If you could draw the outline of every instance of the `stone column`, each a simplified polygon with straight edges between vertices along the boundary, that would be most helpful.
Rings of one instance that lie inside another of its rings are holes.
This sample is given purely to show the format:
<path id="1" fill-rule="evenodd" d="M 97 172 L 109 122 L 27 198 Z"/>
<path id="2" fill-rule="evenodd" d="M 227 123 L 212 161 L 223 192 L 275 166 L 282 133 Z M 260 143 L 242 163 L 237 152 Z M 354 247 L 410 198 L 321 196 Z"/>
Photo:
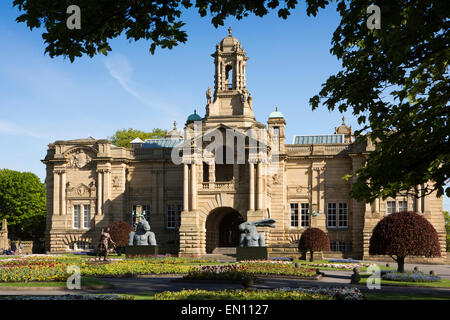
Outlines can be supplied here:
<path id="1" fill-rule="evenodd" d="M 98 184 L 97 193 L 97 214 L 100 215 L 102 214 L 102 207 L 103 199 L 102 201 L 103 195 L 102 187 L 103 185 L 103 175 L 102 170 L 97 170 L 97 186 Z"/>
<path id="2" fill-rule="evenodd" d="M 60 208 L 60 179 L 59 170 L 54 170 L 53 173 L 53 211 L 54 215 L 61 215 Z"/>
<path id="3" fill-rule="evenodd" d="M 249 184 L 249 210 L 254 210 L 255 197 L 254 188 L 255 184 L 254 177 L 254 164 L 250 162 L 249 165 L 249 171 L 250 175 Z"/>
<path id="4" fill-rule="evenodd" d="M 191 210 L 196 210 L 197 208 L 197 184 L 196 169 L 196 165 L 197 164 L 193 163 L 191 165 Z"/>
<path id="5" fill-rule="evenodd" d="M 213 160 L 208 163 L 209 167 L 209 182 L 211 183 L 215 183 L 215 161 Z"/>
<path id="6" fill-rule="evenodd" d="M 102 213 L 105 214 L 109 213 L 109 203 L 107 202 L 109 199 L 110 176 L 110 171 L 109 169 L 105 169 L 103 173 L 103 194 L 102 201 L 103 209 Z"/>
<path id="7" fill-rule="evenodd" d="M 239 184 L 239 164 L 235 163 L 233 165 L 233 176 L 235 184 L 235 188 L 237 189 L 237 187 Z"/>
<path id="8" fill-rule="evenodd" d="M 421 197 L 422 195 L 422 185 L 419 185 L 418 188 L 418 197 L 420 197 L 416 199 L 417 207 L 416 211 L 418 212 L 416 213 L 423 213 L 423 198 Z"/>
<path id="9" fill-rule="evenodd" d="M 263 196 L 262 187 L 262 168 L 262 164 L 263 163 L 259 162 L 257 164 L 257 200 L 256 209 L 258 210 L 262 209 L 262 194 Z"/>
<path id="10" fill-rule="evenodd" d="M 188 211 L 189 209 L 189 169 L 188 164 L 185 163 L 184 166 L 184 182 L 183 193 L 184 191 L 183 200 L 183 209 L 184 211 Z"/>
<path id="11" fill-rule="evenodd" d="M 324 175 L 325 167 L 324 169 L 323 167 L 318 169 L 318 210 L 321 210 L 324 215 L 325 213 L 325 188 L 324 183 L 325 185 L 324 178 L 325 173 Z"/>
<path id="12" fill-rule="evenodd" d="M 65 171 L 61 171 L 61 184 L 60 188 L 61 202 L 61 215 L 66 215 L 66 177 L 66 173 Z"/>
<path id="13" fill-rule="evenodd" d="M 151 215 L 158 213 L 159 213 L 158 202 L 158 187 L 157 172 L 156 170 L 152 170 L 151 172 L 152 176 L 152 201 L 150 211 L 151 209 Z"/>

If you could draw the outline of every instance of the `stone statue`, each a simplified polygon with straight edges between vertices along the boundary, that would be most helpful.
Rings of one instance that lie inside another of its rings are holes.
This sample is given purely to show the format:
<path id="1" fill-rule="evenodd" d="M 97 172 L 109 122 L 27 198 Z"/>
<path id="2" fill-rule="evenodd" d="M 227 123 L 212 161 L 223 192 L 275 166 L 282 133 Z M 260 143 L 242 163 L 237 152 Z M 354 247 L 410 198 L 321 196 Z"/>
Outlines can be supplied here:
<path id="1" fill-rule="evenodd" d="M 136 231 L 130 232 L 128 238 L 128 246 L 156 246 L 156 241 L 155 234 L 150 231 L 150 226 L 147 220 L 141 215 L 138 222 L 136 227 Z"/>
<path id="2" fill-rule="evenodd" d="M 115 249 L 116 245 L 115 243 L 112 239 L 109 233 L 110 231 L 109 227 L 105 228 L 107 229 L 102 229 L 101 235 L 100 236 L 100 240 L 97 249 L 97 255 L 96 255 L 99 259 L 103 254 L 104 258 L 103 261 L 107 261 L 107 256 L 109 251 L 113 251 Z"/>
<path id="3" fill-rule="evenodd" d="M 252 106 L 252 96 L 250 92 L 247 99 L 248 104 L 251 110 Z"/>
<path id="4" fill-rule="evenodd" d="M 238 228 L 242 232 L 239 245 L 242 247 L 265 247 L 265 242 L 264 235 L 258 233 L 256 227 L 258 226 L 262 226 L 275 227 L 275 220 L 271 219 L 263 219 L 258 221 L 252 222 L 245 222 L 240 224 Z"/>
<path id="5" fill-rule="evenodd" d="M 208 105 L 211 104 L 212 98 L 212 92 L 209 86 L 208 89 L 206 92 L 207 103 Z"/>

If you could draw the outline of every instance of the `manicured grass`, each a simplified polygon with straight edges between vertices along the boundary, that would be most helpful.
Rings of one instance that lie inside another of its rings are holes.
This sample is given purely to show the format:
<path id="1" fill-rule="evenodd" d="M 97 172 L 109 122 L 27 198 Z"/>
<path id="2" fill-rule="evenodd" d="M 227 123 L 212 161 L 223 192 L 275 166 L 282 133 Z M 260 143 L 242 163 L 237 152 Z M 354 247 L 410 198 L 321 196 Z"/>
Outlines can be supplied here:
<path id="1" fill-rule="evenodd" d="M 450 279 L 441 278 L 441 280 L 440 281 L 432 282 L 415 282 L 397 281 L 393 281 L 385 280 L 381 279 L 381 285 L 398 286 L 424 287 L 437 287 L 450 288 Z M 365 284 L 370 275 L 368 274 L 361 274 L 361 279 L 360 283 Z"/>
<path id="2" fill-rule="evenodd" d="M 364 292 L 364 296 L 368 299 L 366 300 L 450 300 L 450 295 L 427 294 L 425 295 L 416 294 L 394 293 L 369 292 L 365 293 Z"/>

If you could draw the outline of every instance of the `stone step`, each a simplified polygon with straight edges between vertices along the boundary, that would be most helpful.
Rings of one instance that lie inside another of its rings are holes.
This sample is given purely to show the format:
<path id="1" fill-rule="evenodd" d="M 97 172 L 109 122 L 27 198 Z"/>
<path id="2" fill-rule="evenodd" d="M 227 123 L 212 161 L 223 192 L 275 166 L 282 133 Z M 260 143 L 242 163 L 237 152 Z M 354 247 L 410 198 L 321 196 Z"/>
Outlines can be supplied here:
<path id="1" fill-rule="evenodd" d="M 211 252 L 214 254 L 231 255 L 235 255 L 236 253 L 236 248 L 234 247 L 217 247 Z"/>

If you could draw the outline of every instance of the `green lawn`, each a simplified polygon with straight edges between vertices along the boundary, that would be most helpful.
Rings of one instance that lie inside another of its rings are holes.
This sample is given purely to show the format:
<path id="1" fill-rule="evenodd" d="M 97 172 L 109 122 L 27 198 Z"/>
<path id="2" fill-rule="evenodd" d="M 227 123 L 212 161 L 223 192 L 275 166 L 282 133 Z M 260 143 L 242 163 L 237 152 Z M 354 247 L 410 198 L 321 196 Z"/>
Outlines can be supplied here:
<path id="1" fill-rule="evenodd" d="M 393 281 L 385 280 L 381 279 L 381 285 L 398 286 L 403 286 L 424 287 L 437 287 L 450 288 L 450 279 L 447 279 L 441 278 L 441 280 L 436 282 L 415 282 L 397 281 Z M 360 283 L 365 284 L 370 275 L 368 274 L 361 274 L 361 279 Z"/>
<path id="2" fill-rule="evenodd" d="M 368 301 L 369 300 L 450 300 L 450 295 L 444 296 L 446 295 L 430 294 L 425 295 L 415 294 L 393 293 L 370 292 L 364 294 Z"/>

